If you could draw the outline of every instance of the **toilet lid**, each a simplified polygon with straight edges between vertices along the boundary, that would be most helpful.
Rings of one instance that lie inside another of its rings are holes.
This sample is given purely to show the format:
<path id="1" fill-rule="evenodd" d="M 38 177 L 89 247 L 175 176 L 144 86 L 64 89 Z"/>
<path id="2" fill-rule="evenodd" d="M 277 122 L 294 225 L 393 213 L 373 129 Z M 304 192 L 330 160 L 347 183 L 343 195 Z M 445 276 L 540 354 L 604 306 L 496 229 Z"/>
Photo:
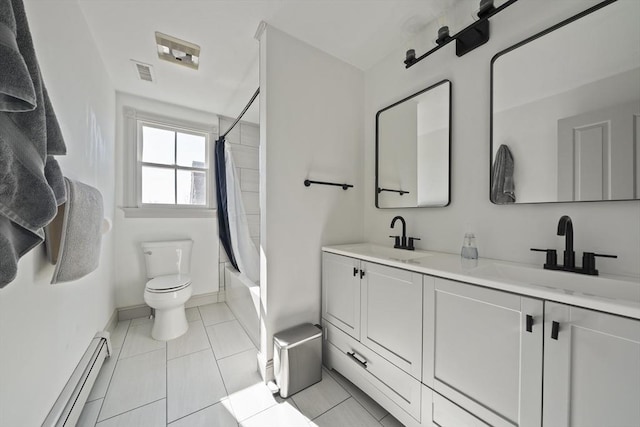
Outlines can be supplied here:
<path id="1" fill-rule="evenodd" d="M 167 292 L 176 291 L 181 289 L 191 284 L 191 277 L 188 275 L 165 275 L 163 276 L 159 276 L 147 282 L 146 289 L 152 292 Z"/>

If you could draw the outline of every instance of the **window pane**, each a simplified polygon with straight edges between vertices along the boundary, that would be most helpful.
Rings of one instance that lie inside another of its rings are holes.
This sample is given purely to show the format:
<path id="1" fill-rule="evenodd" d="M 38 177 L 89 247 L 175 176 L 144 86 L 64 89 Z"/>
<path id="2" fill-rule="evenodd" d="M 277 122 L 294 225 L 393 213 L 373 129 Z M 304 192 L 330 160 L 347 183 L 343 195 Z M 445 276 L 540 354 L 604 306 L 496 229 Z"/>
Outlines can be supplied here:
<path id="1" fill-rule="evenodd" d="M 154 167 L 142 166 L 142 202 L 154 204 L 175 204 L 175 187 L 174 170 Z"/>
<path id="2" fill-rule="evenodd" d="M 177 172 L 177 190 L 178 204 L 201 205 L 206 205 L 206 174 L 202 172 L 179 170 Z"/>
<path id="3" fill-rule="evenodd" d="M 145 162 L 173 165 L 175 161 L 175 132 L 147 126 L 143 126 L 142 131 L 143 144 L 142 145 L 142 161 Z"/>
<path id="4" fill-rule="evenodd" d="M 177 164 L 181 166 L 196 167 L 205 167 L 205 137 L 201 135 L 196 135 L 181 133 L 177 132 Z"/>

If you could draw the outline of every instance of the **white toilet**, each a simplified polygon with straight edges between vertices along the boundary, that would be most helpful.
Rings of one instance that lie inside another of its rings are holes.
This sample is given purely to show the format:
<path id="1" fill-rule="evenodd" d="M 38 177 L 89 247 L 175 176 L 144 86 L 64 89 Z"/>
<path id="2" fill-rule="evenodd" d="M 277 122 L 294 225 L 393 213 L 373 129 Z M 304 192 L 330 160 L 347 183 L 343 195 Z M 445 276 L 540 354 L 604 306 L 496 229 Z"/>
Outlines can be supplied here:
<path id="1" fill-rule="evenodd" d="M 155 309 L 155 318 L 152 330 L 152 337 L 157 340 L 164 341 L 174 339 L 184 334 L 189 329 L 185 311 L 185 304 L 192 295 L 191 279 L 189 275 L 192 240 L 178 240 L 173 241 L 143 242 L 142 247 L 145 260 L 147 276 L 150 280 L 146 284 L 144 294 L 144 301 L 151 307 Z"/>

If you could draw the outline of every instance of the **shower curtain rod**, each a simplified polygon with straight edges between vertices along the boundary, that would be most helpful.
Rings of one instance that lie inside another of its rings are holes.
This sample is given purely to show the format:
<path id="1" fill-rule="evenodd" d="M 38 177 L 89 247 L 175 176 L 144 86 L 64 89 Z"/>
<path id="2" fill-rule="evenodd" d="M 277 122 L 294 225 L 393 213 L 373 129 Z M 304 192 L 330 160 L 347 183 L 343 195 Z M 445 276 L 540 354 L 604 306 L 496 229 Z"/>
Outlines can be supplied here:
<path id="1" fill-rule="evenodd" d="M 234 128 L 241 119 L 246 112 L 250 107 L 256 98 L 259 94 L 260 90 L 259 86 L 258 88 L 246 106 L 230 127 L 225 133 L 221 135 L 219 139 L 221 139 L 225 138 L 228 133 Z"/>

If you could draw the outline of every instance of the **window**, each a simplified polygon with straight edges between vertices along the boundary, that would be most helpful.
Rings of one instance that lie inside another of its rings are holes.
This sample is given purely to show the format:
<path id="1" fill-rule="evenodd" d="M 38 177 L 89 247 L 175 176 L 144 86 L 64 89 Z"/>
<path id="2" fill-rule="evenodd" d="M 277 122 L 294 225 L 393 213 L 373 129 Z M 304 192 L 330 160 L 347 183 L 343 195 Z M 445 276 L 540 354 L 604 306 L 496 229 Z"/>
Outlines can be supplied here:
<path id="1" fill-rule="evenodd" d="M 207 206 L 208 191 L 207 184 L 209 172 L 207 158 L 207 138 L 206 134 L 147 123 L 139 121 L 139 136 L 141 148 L 140 181 L 141 189 L 140 193 L 142 205 L 150 204 L 196 206 Z"/>
<path id="2" fill-rule="evenodd" d="M 130 161 L 128 170 L 125 175 L 126 216 L 152 217 L 212 216 L 214 207 L 212 166 L 213 142 L 213 129 L 200 125 L 140 112 L 125 107 L 125 132 L 129 135 L 128 140 Z"/>

